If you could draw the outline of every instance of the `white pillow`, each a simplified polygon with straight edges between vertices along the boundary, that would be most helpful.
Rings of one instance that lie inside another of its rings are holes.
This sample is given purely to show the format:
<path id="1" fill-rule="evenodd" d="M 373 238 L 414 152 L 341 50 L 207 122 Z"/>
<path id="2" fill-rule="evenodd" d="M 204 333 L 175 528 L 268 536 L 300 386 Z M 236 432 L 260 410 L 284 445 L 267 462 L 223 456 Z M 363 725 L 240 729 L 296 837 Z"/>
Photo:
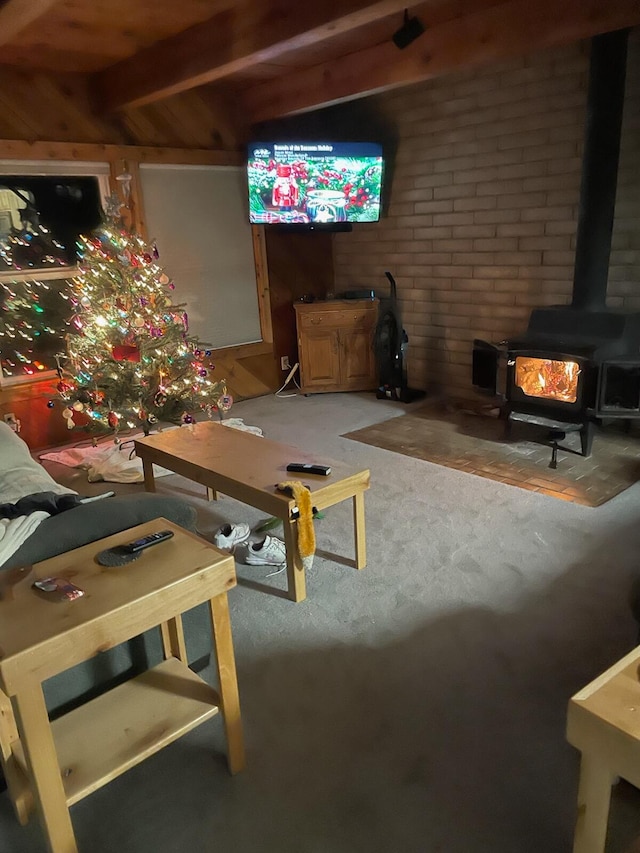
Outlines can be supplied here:
<path id="1" fill-rule="evenodd" d="M 27 444 L 4 422 L 0 421 L 0 503 L 16 503 L 19 499 L 28 495 L 47 491 L 59 494 L 77 494 L 77 492 L 60 485 L 55 481 L 41 464 L 32 458 Z"/>

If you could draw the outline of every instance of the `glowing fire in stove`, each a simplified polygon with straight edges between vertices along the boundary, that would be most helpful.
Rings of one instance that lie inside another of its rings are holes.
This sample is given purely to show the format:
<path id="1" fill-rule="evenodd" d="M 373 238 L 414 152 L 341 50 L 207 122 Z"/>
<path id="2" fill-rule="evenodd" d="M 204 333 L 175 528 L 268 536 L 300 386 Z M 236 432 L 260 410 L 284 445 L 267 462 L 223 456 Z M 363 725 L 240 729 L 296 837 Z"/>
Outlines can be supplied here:
<path id="1" fill-rule="evenodd" d="M 577 362 L 517 356 L 515 362 L 515 384 L 527 396 L 558 400 L 563 402 L 572 403 L 576 402 L 578 378 L 581 371 Z"/>

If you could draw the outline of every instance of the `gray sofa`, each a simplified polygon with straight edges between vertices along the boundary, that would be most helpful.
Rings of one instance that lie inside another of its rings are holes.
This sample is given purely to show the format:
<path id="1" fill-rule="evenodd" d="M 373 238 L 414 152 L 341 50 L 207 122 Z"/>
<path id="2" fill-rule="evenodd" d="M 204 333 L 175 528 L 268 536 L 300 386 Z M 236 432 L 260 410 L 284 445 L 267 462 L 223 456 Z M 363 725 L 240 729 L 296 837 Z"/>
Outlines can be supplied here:
<path id="1" fill-rule="evenodd" d="M 158 517 L 163 517 L 189 530 L 195 531 L 196 510 L 183 500 L 169 496 L 145 493 L 141 484 L 139 494 L 110 497 L 73 507 L 44 519 L 12 555 L 0 565 L 0 571 L 35 563 Z M 43 687 L 50 715 L 56 716 L 158 662 L 163 658 L 159 629 L 154 629 L 127 643 L 102 653 L 91 660 L 77 666 L 46 682 Z M 75 493 L 55 482 L 43 466 L 32 458 L 27 444 L 5 424 L 0 421 L 0 500 L 2 504 L 15 503 L 24 496 L 52 492 L 58 495 Z M 202 605 L 185 614 L 183 620 L 189 660 L 196 669 L 207 661 L 211 648 L 210 624 L 206 606 Z"/>

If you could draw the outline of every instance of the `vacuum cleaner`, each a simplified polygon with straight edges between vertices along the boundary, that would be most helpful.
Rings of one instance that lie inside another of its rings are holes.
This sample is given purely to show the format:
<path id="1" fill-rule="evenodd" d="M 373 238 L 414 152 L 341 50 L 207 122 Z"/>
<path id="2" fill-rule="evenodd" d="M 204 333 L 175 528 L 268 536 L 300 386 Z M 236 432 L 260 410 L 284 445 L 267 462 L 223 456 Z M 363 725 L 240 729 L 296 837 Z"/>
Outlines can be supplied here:
<path id="1" fill-rule="evenodd" d="M 378 369 L 379 385 L 376 394 L 377 399 L 388 399 L 408 403 L 424 396 L 424 392 L 409 388 L 407 382 L 406 356 L 408 347 L 408 335 L 402 326 L 397 299 L 396 283 L 391 273 L 386 270 L 385 274 L 390 284 L 390 292 L 388 297 L 380 297 L 379 317 L 374 336 L 374 350 Z"/>

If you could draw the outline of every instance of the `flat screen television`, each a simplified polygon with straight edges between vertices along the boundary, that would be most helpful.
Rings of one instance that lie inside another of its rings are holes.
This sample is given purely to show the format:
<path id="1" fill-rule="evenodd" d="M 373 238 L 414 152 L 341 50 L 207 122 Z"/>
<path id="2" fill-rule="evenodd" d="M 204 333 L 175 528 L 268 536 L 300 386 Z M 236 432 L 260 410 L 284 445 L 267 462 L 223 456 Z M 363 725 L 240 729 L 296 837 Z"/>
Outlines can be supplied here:
<path id="1" fill-rule="evenodd" d="M 381 194 L 384 168 L 382 146 L 376 143 L 354 142 L 286 142 L 256 142 L 249 145 L 247 168 L 250 222 L 254 224 L 278 224 L 307 227 L 363 222 L 375 222 L 380 218 Z"/>

